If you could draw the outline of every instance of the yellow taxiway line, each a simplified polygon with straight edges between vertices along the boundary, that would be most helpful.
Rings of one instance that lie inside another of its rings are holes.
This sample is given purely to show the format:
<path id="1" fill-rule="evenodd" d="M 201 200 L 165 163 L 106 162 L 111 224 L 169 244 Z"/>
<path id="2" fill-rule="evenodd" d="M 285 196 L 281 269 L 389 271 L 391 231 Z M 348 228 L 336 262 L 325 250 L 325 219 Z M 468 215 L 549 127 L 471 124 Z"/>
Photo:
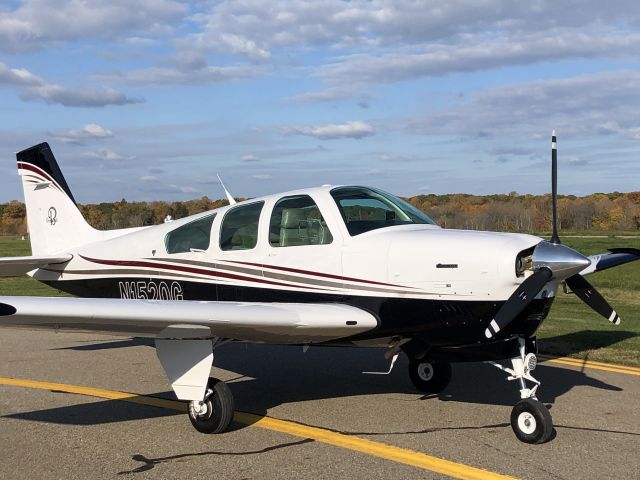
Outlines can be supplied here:
<path id="1" fill-rule="evenodd" d="M 567 357 L 556 357 L 545 355 L 539 355 L 539 358 L 543 361 L 555 364 L 567 365 L 582 368 L 587 368 L 618 373 L 630 375 L 640 376 L 640 368 L 622 365 L 612 364 L 599 362 L 583 359 L 579 359 Z"/>
<path id="2" fill-rule="evenodd" d="M 234 416 L 234 421 L 244 424 L 308 439 L 363 453 L 369 455 L 416 467 L 458 479 L 475 480 L 513 479 L 514 477 L 507 476 L 414 451 L 358 437 L 278 419 L 237 411 Z M 169 400 L 127 392 L 107 390 L 96 388 L 31 380 L 0 377 L 0 385 L 5 385 L 70 393 L 113 400 L 118 400 L 173 410 L 186 412 L 186 403 L 178 401 Z"/>

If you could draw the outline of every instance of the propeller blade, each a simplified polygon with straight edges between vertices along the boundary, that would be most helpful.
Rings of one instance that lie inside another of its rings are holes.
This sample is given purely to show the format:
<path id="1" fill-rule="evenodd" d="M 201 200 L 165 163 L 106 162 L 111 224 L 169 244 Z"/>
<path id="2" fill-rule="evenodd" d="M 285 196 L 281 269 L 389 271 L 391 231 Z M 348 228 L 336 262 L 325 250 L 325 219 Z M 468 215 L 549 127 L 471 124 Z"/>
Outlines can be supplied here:
<path id="1" fill-rule="evenodd" d="M 522 283 L 500 309 L 490 323 L 489 327 L 485 331 L 485 336 L 490 339 L 503 329 L 525 309 L 542 289 L 547 282 L 552 278 L 552 271 L 548 268 L 544 267 L 537 270 Z"/>
<path id="2" fill-rule="evenodd" d="M 619 325 L 621 320 L 618 314 L 591 284 L 580 274 L 576 274 L 566 279 L 566 283 L 571 289 L 581 300 L 595 311 L 615 325 Z"/>

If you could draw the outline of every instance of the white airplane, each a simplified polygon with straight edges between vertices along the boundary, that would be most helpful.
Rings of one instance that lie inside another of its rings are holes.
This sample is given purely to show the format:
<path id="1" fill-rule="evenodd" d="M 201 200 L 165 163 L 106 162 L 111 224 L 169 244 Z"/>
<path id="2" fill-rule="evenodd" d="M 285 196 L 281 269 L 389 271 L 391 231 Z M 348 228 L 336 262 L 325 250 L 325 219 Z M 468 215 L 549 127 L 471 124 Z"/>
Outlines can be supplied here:
<path id="1" fill-rule="evenodd" d="M 505 371 L 519 386 L 521 399 L 512 410 L 511 423 L 518 440 L 539 444 L 552 438 L 553 426 L 549 410 L 535 397 L 540 383 L 531 374 L 536 365 L 536 331 L 548 313 L 559 285 L 564 282 L 588 305 L 616 325 L 621 318 L 583 276 L 640 258 L 640 249 L 614 249 L 589 258 L 561 244 L 556 229 L 556 137 L 552 137 L 553 235 L 550 242 L 531 235 L 442 229 L 418 209 L 384 191 L 358 186 L 324 186 L 257 198 L 155 226 L 107 231 L 94 230 L 83 218 L 49 146 L 45 142 L 17 153 L 18 169 L 23 184 L 33 257 L 0 258 L 0 276 L 28 275 L 48 285 L 83 298 L 0 297 L 0 326 L 96 332 L 154 338 L 157 354 L 178 399 L 189 401 L 188 415 L 194 427 L 202 433 L 222 433 L 233 419 L 233 396 L 225 382 L 209 377 L 216 347 L 231 340 L 279 344 L 385 347 L 390 369 L 401 351 L 409 357 L 409 376 L 418 391 L 438 393 L 450 383 L 452 362 L 486 361 Z M 497 362 L 510 359 L 510 368 Z"/>

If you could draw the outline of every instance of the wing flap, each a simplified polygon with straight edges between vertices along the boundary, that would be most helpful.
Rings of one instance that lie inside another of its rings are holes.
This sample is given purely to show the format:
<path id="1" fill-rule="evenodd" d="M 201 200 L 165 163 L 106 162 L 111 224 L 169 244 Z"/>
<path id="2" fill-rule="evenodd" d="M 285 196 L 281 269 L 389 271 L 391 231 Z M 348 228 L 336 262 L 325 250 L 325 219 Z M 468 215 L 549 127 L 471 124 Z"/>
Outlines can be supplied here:
<path id="1" fill-rule="evenodd" d="M 74 257 L 70 254 L 62 254 L 64 255 L 50 256 L 33 256 L 11 257 L 0 257 L 0 277 L 4 277 L 21 276 L 32 270 L 43 267 L 47 265 L 65 263 L 69 261 Z"/>
<path id="2" fill-rule="evenodd" d="M 358 334 L 375 328 L 378 324 L 376 318 L 371 314 L 355 307 L 338 304 L 253 303 L 237 302 L 140 300 L 34 297 L 0 297 L 0 327 L 47 328 L 61 330 L 84 331 L 163 338 L 161 332 L 168 327 L 187 326 L 209 327 L 212 336 L 258 342 L 289 344 L 309 343 L 330 341 Z M 168 329 L 173 332 L 180 329 Z"/>

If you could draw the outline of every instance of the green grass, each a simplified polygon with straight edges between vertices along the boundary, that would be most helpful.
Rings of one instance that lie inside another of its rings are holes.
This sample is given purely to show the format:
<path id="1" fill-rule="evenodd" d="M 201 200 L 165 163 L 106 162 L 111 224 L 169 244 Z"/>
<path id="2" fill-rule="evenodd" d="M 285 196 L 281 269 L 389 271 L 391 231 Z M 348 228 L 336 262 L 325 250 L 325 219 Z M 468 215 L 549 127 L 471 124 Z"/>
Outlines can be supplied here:
<path id="1" fill-rule="evenodd" d="M 68 296 L 66 294 L 41 283 L 29 277 L 20 277 L 6 278 L 0 277 L 0 295 L 8 296 L 19 295 L 48 296 Z M 0 236 L 0 256 L 26 256 L 31 255 L 30 244 L 28 240 L 21 240 L 21 237 Z"/>
<path id="2" fill-rule="evenodd" d="M 560 290 L 550 314 L 538 332 L 541 352 L 562 356 L 566 355 L 578 358 L 588 358 L 594 360 L 640 366 L 640 261 L 588 276 L 588 279 L 620 314 L 623 323 L 616 327 L 590 309 L 572 294 L 566 295 Z M 563 242 L 587 255 L 604 252 L 608 247 L 629 247 L 640 248 L 640 236 L 635 238 L 566 238 Z M 26 295 L 59 296 L 64 294 L 27 277 L 19 278 L 0 278 L 0 295 Z M 23 241 L 18 237 L 0 237 L 0 256 L 18 256 L 30 254 L 29 241 Z"/>

